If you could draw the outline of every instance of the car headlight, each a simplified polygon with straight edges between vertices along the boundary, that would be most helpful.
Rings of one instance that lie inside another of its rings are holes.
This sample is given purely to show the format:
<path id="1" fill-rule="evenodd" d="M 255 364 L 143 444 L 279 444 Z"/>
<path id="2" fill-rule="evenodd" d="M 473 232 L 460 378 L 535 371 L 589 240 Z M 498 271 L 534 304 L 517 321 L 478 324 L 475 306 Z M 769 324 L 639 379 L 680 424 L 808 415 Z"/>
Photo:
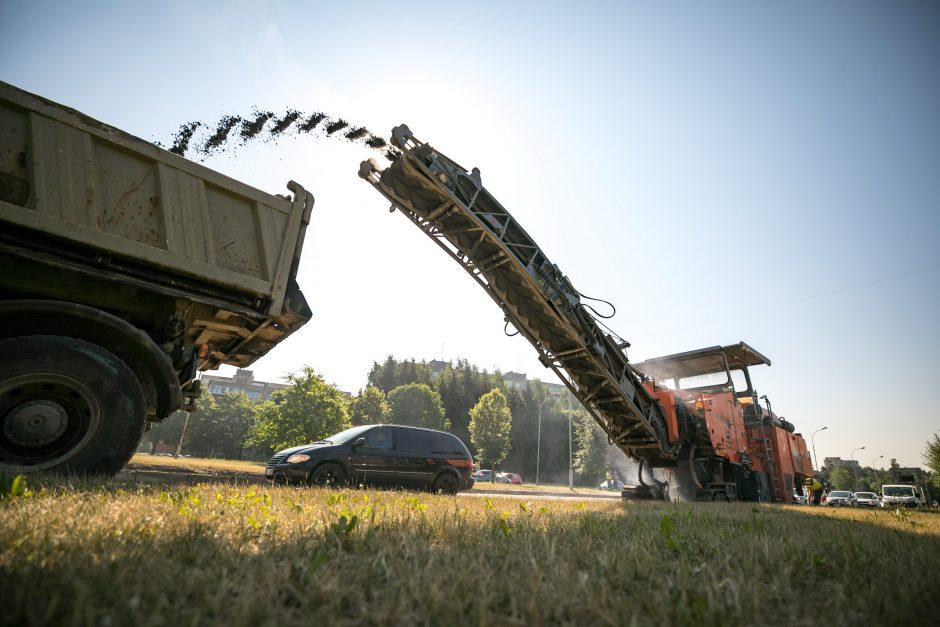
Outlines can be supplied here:
<path id="1" fill-rule="evenodd" d="M 294 454 L 288 457 L 286 460 L 287 463 L 299 463 L 307 461 L 311 458 L 309 455 L 300 453 L 302 454 Z"/>

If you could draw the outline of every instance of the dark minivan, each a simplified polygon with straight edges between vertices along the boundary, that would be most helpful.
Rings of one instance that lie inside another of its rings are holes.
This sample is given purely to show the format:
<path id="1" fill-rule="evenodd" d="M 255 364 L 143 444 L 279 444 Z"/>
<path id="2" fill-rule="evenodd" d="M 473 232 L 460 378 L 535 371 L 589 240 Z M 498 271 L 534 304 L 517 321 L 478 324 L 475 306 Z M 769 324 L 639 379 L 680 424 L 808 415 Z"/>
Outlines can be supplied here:
<path id="1" fill-rule="evenodd" d="M 282 483 L 306 483 L 318 485 L 368 484 L 378 486 L 420 488 L 451 494 L 472 488 L 474 482 L 472 457 L 462 441 L 450 433 L 401 425 L 364 425 L 347 429 L 324 440 L 283 450 L 271 457 L 266 466 L 266 478 Z"/>

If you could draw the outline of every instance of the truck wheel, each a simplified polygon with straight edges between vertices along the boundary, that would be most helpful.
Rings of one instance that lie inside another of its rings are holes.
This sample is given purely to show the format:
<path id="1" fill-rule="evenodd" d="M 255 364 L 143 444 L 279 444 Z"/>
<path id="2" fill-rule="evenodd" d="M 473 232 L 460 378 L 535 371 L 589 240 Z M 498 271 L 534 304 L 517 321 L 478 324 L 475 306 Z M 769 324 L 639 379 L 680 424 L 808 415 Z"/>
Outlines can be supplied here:
<path id="1" fill-rule="evenodd" d="M 11 338 L 0 341 L 0 471 L 18 473 L 53 469 L 84 474 L 114 475 L 127 463 L 138 443 L 146 420 L 144 396 L 139 382 L 127 365 L 112 353 L 94 344 L 70 337 L 37 335 Z"/>

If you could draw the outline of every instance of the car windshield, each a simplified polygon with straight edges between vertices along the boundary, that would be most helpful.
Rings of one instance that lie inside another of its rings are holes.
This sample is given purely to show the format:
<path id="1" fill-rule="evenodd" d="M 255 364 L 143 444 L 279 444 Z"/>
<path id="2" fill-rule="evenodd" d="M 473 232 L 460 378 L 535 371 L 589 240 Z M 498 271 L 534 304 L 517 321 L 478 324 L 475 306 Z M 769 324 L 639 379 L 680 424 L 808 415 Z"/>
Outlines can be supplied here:
<path id="1" fill-rule="evenodd" d="M 874 493 L 864 492 L 859 492 L 857 493 L 856 494 L 856 498 L 865 498 L 872 499 L 877 497 Z"/>
<path id="2" fill-rule="evenodd" d="M 354 439 L 372 427 L 374 425 L 364 425 L 350 428 L 333 435 L 326 439 L 325 442 L 333 444 L 344 444 Z"/>
<path id="3" fill-rule="evenodd" d="M 829 494 L 830 498 L 835 497 L 844 498 L 848 498 L 850 497 L 850 493 L 845 491 L 834 491 Z"/>
<path id="4" fill-rule="evenodd" d="M 883 491 L 885 496 L 899 497 L 902 496 L 914 496 L 914 491 L 912 487 L 906 486 L 884 486 Z"/>

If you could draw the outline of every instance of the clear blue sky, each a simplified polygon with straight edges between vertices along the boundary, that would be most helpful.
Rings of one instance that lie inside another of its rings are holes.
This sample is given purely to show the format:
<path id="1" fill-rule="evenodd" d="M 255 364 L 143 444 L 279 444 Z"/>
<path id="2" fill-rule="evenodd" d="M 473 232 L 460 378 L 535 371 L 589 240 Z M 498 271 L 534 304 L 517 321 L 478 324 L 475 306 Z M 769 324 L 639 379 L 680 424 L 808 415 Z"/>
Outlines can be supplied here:
<path id="1" fill-rule="evenodd" d="M 612 300 L 619 310 L 611 326 L 633 343 L 633 360 L 743 340 L 772 358 L 774 366 L 753 372 L 757 387 L 805 436 L 826 425 L 815 441 L 818 457 L 855 455 L 864 466 L 897 458 L 902 465 L 920 465 L 925 442 L 940 429 L 940 404 L 932 397 L 940 379 L 940 246 L 940 9 L 933 2 L 646 3 L 450 2 L 117 2 L 77 3 L 7 0 L 0 7 L 0 79 L 68 105 L 146 139 L 168 141 L 180 124 L 192 120 L 215 121 L 224 113 L 248 114 L 254 106 L 281 111 L 289 107 L 341 116 L 383 134 L 400 122 L 462 164 L 481 167 L 484 182 L 582 292 Z M 389 355 L 422 359 L 464 357 L 488 369 L 518 370 L 553 381 L 523 339 L 503 337 L 501 313 L 457 266 L 356 176 L 359 161 L 370 156 L 363 146 L 309 136 L 244 147 L 206 160 L 207 165 L 275 194 L 293 177 L 318 197 L 299 277 L 315 317 L 301 332 L 255 365 L 256 376 L 272 380 L 307 363 L 349 392 L 363 387 L 370 364 Z"/>

